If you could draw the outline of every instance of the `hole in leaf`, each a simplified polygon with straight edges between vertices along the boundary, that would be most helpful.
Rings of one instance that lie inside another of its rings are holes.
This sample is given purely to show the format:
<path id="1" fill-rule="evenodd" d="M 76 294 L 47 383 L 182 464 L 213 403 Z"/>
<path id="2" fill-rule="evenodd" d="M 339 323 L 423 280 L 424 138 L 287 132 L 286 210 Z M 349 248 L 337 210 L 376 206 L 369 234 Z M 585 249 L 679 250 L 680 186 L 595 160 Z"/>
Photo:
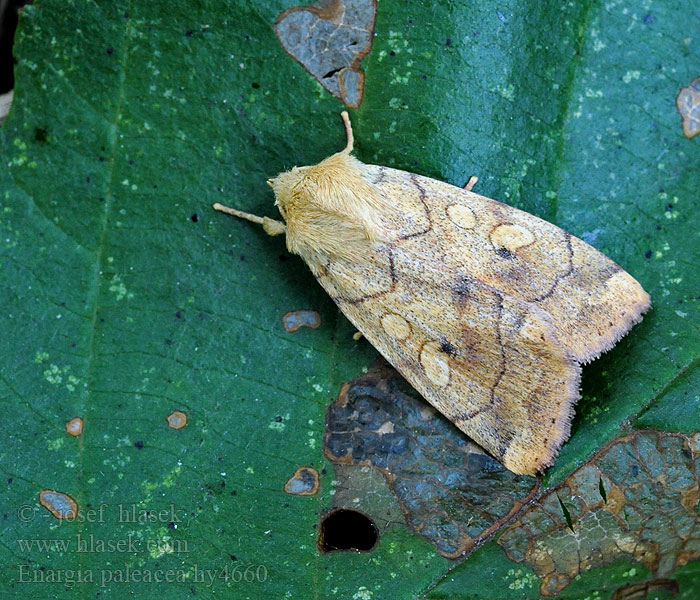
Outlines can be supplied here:
<path id="1" fill-rule="evenodd" d="M 326 552 L 341 551 L 347 551 L 366 552 L 371 550 L 376 546 L 379 537 L 377 528 L 371 519 L 362 513 L 352 510 L 340 509 L 332 512 L 325 516 L 321 524 L 319 539 L 319 546 L 321 550 Z"/>
<path id="2" fill-rule="evenodd" d="M 571 531 L 574 532 L 573 523 L 568 509 L 559 497 L 557 496 L 559 503 L 568 526 Z"/>
<path id="3" fill-rule="evenodd" d="M 607 494 L 601 477 L 599 480 L 599 491 L 604 503 L 607 503 Z"/>
<path id="4" fill-rule="evenodd" d="M 324 79 L 333 77 L 336 74 L 341 70 L 341 68 L 337 68 L 328 72 L 324 75 L 323 76 Z"/>

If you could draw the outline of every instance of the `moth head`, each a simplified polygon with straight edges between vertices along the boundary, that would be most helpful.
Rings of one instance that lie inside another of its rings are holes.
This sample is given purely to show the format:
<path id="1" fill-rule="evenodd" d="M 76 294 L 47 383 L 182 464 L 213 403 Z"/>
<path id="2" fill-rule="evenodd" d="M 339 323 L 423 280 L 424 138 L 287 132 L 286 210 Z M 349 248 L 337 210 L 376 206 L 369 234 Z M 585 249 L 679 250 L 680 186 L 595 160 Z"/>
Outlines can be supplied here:
<path id="1" fill-rule="evenodd" d="M 385 239 L 387 234 L 382 221 L 388 210 L 385 198 L 365 176 L 365 165 L 344 150 L 329 157 L 316 165 L 293 168 L 268 181 L 275 194 L 277 207 L 287 226 L 286 232 L 288 249 L 306 259 L 314 255 L 316 261 L 336 257 L 352 258 L 358 249 L 358 244 L 366 244 Z"/>

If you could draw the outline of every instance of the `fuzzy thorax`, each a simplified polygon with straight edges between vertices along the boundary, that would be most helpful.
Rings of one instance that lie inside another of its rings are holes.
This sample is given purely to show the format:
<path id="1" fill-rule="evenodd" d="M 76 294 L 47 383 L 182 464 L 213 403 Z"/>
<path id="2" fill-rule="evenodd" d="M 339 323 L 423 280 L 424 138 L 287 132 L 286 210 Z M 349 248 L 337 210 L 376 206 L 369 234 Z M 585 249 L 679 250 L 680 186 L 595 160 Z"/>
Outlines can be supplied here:
<path id="1" fill-rule="evenodd" d="M 279 175 L 270 182 L 276 197 L 276 204 L 286 223 L 286 239 L 288 250 L 301 256 L 307 261 L 324 263 L 329 259 L 353 259 L 366 244 L 387 239 L 382 216 L 391 212 L 383 195 L 363 176 L 364 165 L 345 150 L 331 156 L 314 166 L 296 167 Z"/>

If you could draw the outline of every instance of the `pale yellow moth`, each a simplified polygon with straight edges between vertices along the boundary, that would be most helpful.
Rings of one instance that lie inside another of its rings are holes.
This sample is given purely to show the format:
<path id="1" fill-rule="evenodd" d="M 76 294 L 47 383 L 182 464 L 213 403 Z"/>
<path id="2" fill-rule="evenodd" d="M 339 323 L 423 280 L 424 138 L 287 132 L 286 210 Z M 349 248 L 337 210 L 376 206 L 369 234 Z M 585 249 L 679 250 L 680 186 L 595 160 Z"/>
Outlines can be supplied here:
<path id="1" fill-rule="evenodd" d="M 580 366 L 614 345 L 641 317 L 651 304 L 648 295 L 634 278 L 593 247 L 544 220 L 471 191 L 475 177 L 464 189 L 413 173 L 363 163 L 352 156 L 353 137 L 349 116 L 342 112 L 347 132 L 347 147 L 314 166 L 295 167 L 268 181 L 284 222 L 259 217 L 215 204 L 214 208 L 261 224 L 269 235 L 285 234 L 288 251 L 299 254 L 348 319 L 421 395 L 453 423 L 516 474 L 533 474 L 552 464 L 562 443 L 568 438 L 574 405 L 579 397 Z"/>

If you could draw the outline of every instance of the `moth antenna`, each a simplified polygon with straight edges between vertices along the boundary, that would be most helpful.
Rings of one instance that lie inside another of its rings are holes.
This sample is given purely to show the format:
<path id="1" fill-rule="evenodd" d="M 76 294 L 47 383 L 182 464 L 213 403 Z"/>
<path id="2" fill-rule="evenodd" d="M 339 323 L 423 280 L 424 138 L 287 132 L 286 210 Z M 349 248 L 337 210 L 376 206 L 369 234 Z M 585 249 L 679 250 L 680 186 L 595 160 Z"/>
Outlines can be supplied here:
<path id="1" fill-rule="evenodd" d="M 218 211 L 240 218 L 262 225 L 263 229 L 268 235 L 273 236 L 285 233 L 286 231 L 286 227 L 284 223 L 267 217 L 261 217 L 222 205 L 219 203 L 214 203 L 213 208 Z"/>
<path id="2" fill-rule="evenodd" d="M 352 127 L 347 111 L 342 111 L 341 114 L 345 127 L 347 137 L 347 141 L 346 146 L 342 152 L 343 153 L 348 154 L 352 153 L 353 149 L 354 138 L 353 134 Z"/>

